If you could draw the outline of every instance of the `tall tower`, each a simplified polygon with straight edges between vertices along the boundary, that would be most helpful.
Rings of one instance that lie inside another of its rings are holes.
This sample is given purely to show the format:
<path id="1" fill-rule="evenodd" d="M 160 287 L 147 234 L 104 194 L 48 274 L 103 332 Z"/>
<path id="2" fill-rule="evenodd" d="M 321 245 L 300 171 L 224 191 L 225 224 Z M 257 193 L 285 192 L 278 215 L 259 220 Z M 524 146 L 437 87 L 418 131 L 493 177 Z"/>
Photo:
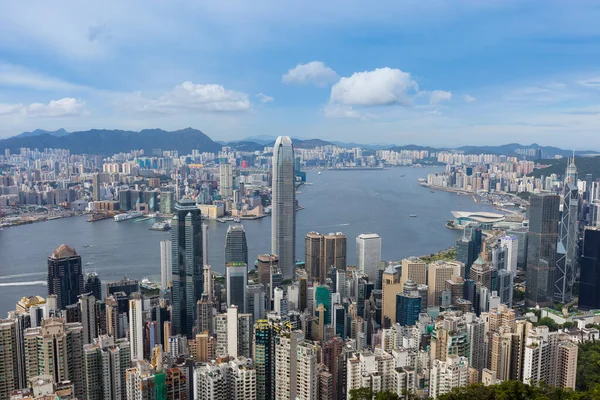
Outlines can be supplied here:
<path id="1" fill-rule="evenodd" d="M 233 305 L 237 306 L 240 313 L 245 313 L 247 304 L 247 290 L 246 288 L 248 280 L 248 268 L 247 264 L 240 262 L 231 262 L 226 265 L 227 295 L 227 306 L 229 307 Z"/>
<path id="2" fill-rule="evenodd" d="M 248 250 L 245 230 L 242 224 L 238 224 L 234 225 L 230 225 L 227 230 L 225 246 L 225 263 L 243 263 L 248 264 Z"/>
<path id="3" fill-rule="evenodd" d="M 529 305 L 544 304 L 549 304 L 552 299 L 554 284 L 553 274 L 556 266 L 557 252 L 558 230 L 560 196 L 549 194 L 535 194 L 530 197 L 529 215 L 530 227 L 528 235 L 526 300 Z"/>
<path id="4" fill-rule="evenodd" d="M 144 360 L 144 337 L 143 333 L 142 300 L 141 298 L 134 298 L 129 301 L 129 335 L 131 352 L 130 350 L 131 360 Z"/>
<path id="5" fill-rule="evenodd" d="M 295 196 L 294 151 L 291 138 L 284 136 L 279 136 L 275 143 L 273 154 L 272 203 L 272 232 L 271 237 L 272 249 L 272 253 L 279 257 L 279 264 L 285 279 L 293 278 L 295 263 L 296 209 Z"/>
<path id="6" fill-rule="evenodd" d="M 81 258 L 72 247 L 62 244 L 48 257 L 48 275 L 47 279 L 48 295 L 57 295 L 57 309 L 63 309 L 68 305 L 77 303 L 78 297 L 84 290 L 84 283 L 83 279 Z"/>
<path id="7" fill-rule="evenodd" d="M 219 188 L 221 196 L 225 197 L 229 197 L 233 196 L 233 181 L 232 168 L 231 164 L 227 163 L 221 163 L 220 166 L 220 177 Z"/>
<path id="8" fill-rule="evenodd" d="M 94 272 L 86 273 L 84 287 L 84 293 L 90 293 L 94 296 L 96 300 L 102 300 L 102 296 L 101 281 L 98 276 L 98 274 Z"/>
<path id="9" fill-rule="evenodd" d="M 173 302 L 173 311 L 172 320 L 174 332 L 191 337 L 196 315 L 196 302 L 200 299 L 203 289 L 203 249 L 201 212 L 194 201 L 189 199 L 182 199 L 174 207 L 175 215 L 172 221 L 172 230 L 171 234 L 172 250 L 173 288 L 172 292 Z"/>
<path id="10" fill-rule="evenodd" d="M 17 342 L 16 327 L 17 322 L 14 320 L 0 320 L 0 345 L 2 349 L 0 353 L 0 361 L 3 369 L 0 372 L 0 398 L 9 398 L 9 393 L 19 387 L 19 372 L 17 358 Z"/>
<path id="11" fill-rule="evenodd" d="M 358 271 L 369 276 L 369 281 L 376 282 L 377 278 L 377 264 L 381 259 L 381 238 L 378 234 L 372 233 L 358 235 L 356 242 L 356 266 Z"/>
<path id="12" fill-rule="evenodd" d="M 161 271 L 161 290 L 167 290 L 170 286 L 172 279 L 173 272 L 172 265 L 172 242 L 169 240 L 161 240 L 160 243 L 160 249 Z"/>

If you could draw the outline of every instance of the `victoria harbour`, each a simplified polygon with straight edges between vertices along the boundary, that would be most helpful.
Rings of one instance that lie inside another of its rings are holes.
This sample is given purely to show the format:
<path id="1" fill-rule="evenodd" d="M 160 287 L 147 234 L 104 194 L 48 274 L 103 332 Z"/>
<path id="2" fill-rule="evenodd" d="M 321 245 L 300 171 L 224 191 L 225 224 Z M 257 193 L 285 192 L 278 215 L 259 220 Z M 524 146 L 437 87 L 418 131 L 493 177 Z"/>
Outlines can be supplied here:
<path id="1" fill-rule="evenodd" d="M 382 259 L 387 260 L 399 260 L 405 257 L 430 254 L 453 245 L 460 232 L 443 228 L 446 221 L 452 218 L 451 211 L 493 211 L 491 205 L 475 204 L 470 196 L 460 196 L 446 192 L 433 192 L 418 185 L 417 179 L 438 170 L 434 168 L 404 168 L 400 167 L 377 171 L 360 170 L 352 171 L 325 171 L 321 174 L 311 170 L 307 175 L 308 184 L 300 187 L 296 198 L 304 209 L 297 213 L 296 259 L 304 259 L 304 234 L 315 230 L 321 233 L 342 232 L 348 236 L 348 262 L 351 266 L 355 261 L 355 237 L 364 232 L 376 232 L 383 238 Z M 63 242 L 71 246 L 81 255 L 85 271 L 96 271 L 104 283 L 125 277 L 136 279 L 148 278 L 154 281 L 160 281 L 159 241 L 170 238 L 170 232 L 158 232 L 149 230 L 154 220 L 133 220 L 116 223 L 112 219 L 89 223 L 86 217 L 74 217 L 8 228 L 0 232 L 0 314 L 13 309 L 15 301 L 23 296 L 39 295 L 46 296 L 46 264 L 48 255 Z M 249 257 L 254 260 L 257 255 L 270 252 L 270 239 L 271 221 L 269 217 L 243 222 L 247 235 Z M 224 239 L 229 224 L 208 219 L 209 231 L 209 260 L 215 272 L 224 273 Z"/>

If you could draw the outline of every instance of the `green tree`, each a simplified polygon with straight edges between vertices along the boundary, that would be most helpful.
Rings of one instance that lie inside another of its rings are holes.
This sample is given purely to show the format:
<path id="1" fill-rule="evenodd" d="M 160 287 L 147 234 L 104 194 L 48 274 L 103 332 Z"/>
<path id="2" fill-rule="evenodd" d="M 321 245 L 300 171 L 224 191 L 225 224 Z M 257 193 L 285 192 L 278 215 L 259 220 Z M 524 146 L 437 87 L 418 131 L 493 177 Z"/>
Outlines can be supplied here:
<path id="1" fill-rule="evenodd" d="M 360 388 L 358 389 L 354 389 L 350 390 L 349 395 L 349 400 L 372 400 L 373 396 L 372 391 L 370 388 Z"/>
<path id="2" fill-rule="evenodd" d="M 400 396 L 397 394 L 393 392 L 389 391 L 383 391 L 385 392 L 380 392 L 376 395 L 375 399 L 378 400 L 401 400 Z"/>
<path id="3" fill-rule="evenodd" d="M 539 320 L 537 325 L 539 326 L 541 325 L 546 326 L 548 327 L 550 331 L 556 331 L 558 330 L 558 326 L 557 324 L 552 318 L 548 317 L 544 317 L 540 319 Z"/>

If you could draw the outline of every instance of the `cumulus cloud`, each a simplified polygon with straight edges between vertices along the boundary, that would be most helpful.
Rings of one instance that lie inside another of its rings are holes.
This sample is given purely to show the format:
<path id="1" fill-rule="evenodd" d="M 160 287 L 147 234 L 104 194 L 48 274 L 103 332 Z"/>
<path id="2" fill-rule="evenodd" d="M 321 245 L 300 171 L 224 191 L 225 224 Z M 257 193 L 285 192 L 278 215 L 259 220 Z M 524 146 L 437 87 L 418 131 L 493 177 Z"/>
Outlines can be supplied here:
<path id="1" fill-rule="evenodd" d="M 17 104 L 0 104 L 0 115 L 7 115 L 20 114 L 32 117 L 59 117 L 74 116 L 82 114 L 85 110 L 85 102 L 81 100 L 73 98 L 64 98 L 57 100 L 53 100 L 46 104 L 42 103 L 33 103 L 29 105 Z"/>
<path id="2" fill-rule="evenodd" d="M 257 93 L 256 96 L 262 103 L 266 103 L 274 101 L 274 98 L 270 96 L 266 95 L 262 93 Z"/>
<path id="3" fill-rule="evenodd" d="M 476 100 L 476 98 L 470 95 L 467 94 L 463 96 L 464 101 L 470 103 L 475 102 Z"/>
<path id="4" fill-rule="evenodd" d="M 163 114 L 172 113 L 179 111 L 235 112 L 249 110 L 251 107 L 248 94 L 244 93 L 225 89 L 222 85 L 214 84 L 198 84 L 188 81 L 177 86 L 172 90 L 155 99 L 147 98 L 143 96 L 139 91 L 129 96 L 122 102 L 125 108 L 133 109 L 133 111 Z"/>
<path id="5" fill-rule="evenodd" d="M 451 92 L 440 90 L 435 90 L 430 92 L 429 91 L 430 100 L 430 104 L 438 104 L 444 101 L 450 101 L 452 97 L 452 96 Z"/>
<path id="6" fill-rule="evenodd" d="M 282 76 L 282 82 L 289 84 L 306 84 L 310 83 L 320 87 L 322 87 L 334 82 L 338 79 L 338 75 L 334 70 L 327 66 L 321 61 L 313 61 L 306 64 L 298 64 L 295 68 L 288 70 L 288 72 Z"/>
<path id="7" fill-rule="evenodd" d="M 418 91 L 418 86 L 416 81 L 412 79 L 410 73 L 404 72 L 399 69 L 393 69 L 386 67 L 368 71 L 355 73 L 351 76 L 342 78 L 331 88 L 330 103 L 336 104 L 369 106 L 393 104 L 399 104 L 407 106 L 412 104 L 410 95 Z"/>

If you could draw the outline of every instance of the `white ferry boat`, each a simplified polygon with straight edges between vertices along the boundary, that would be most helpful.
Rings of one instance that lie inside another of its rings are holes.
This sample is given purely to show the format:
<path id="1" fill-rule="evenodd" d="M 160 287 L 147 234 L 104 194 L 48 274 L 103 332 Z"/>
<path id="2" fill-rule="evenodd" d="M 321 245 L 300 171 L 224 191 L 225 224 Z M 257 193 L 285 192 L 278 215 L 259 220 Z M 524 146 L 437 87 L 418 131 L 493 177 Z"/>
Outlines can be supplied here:
<path id="1" fill-rule="evenodd" d="M 135 211 L 137 212 L 132 212 L 123 214 L 119 214 L 115 216 L 114 217 L 114 221 L 117 222 L 121 222 L 123 221 L 141 217 L 144 215 L 142 212 L 139 212 Z"/>

